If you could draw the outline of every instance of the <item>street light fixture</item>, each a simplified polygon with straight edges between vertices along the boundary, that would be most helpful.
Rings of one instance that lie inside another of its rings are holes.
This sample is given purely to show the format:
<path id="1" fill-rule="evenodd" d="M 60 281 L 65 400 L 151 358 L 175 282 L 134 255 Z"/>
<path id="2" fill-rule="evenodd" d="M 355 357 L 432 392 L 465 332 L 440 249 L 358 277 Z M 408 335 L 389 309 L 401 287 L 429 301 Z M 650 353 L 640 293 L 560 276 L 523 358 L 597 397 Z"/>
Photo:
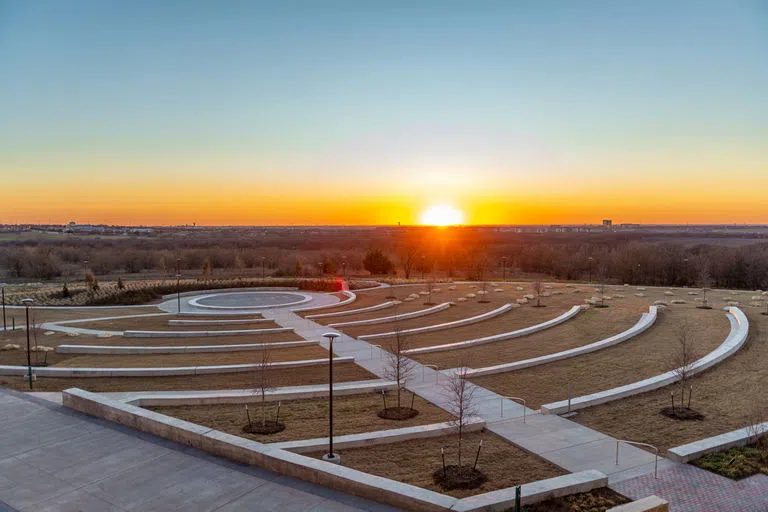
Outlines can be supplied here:
<path id="1" fill-rule="evenodd" d="M 318 264 L 321 278 L 324 277 L 325 272 L 324 271 L 324 266 L 323 262 L 319 262 Z"/>
<path id="2" fill-rule="evenodd" d="M 6 317 L 5 296 L 5 288 L 6 284 L 2 283 L 1 285 L 0 283 L 0 288 L 2 292 L 2 304 L 3 326 L 3 331 L 7 331 L 6 321 Z"/>
<path id="3" fill-rule="evenodd" d="M 25 307 L 26 317 L 26 327 L 27 349 L 28 371 L 28 377 L 29 387 L 31 391 L 33 388 L 33 379 L 32 375 L 31 354 L 30 336 L 29 313 L 29 308 L 31 303 L 33 303 L 33 299 L 27 298 L 22 300 Z"/>
<path id="4" fill-rule="evenodd" d="M 337 332 L 331 332 L 322 335 L 329 340 L 329 346 L 328 350 L 329 354 L 329 452 L 322 457 L 322 460 L 338 464 L 340 463 L 340 459 L 339 455 L 334 453 L 333 448 L 333 346 L 334 340 L 340 336 Z"/>

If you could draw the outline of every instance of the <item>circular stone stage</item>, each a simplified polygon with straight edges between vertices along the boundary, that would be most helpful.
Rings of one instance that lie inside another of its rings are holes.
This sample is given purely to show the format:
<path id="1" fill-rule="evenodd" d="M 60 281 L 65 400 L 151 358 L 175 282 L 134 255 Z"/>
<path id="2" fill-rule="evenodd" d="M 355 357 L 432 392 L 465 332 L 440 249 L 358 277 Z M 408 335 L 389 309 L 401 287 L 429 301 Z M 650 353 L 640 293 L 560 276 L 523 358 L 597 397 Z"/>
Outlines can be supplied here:
<path id="1" fill-rule="evenodd" d="M 238 310 L 261 309 L 280 307 L 294 306 L 312 301 L 313 297 L 308 294 L 296 292 L 251 291 L 253 292 L 233 292 L 212 294 L 195 297 L 188 302 L 191 307 L 220 310 Z"/>

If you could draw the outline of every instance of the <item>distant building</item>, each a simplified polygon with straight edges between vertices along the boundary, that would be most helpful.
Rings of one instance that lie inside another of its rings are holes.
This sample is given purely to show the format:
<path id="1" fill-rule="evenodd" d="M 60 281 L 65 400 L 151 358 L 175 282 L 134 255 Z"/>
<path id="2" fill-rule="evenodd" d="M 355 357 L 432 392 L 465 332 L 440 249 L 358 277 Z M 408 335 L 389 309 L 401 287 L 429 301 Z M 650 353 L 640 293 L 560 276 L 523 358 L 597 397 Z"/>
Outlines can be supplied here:
<path id="1" fill-rule="evenodd" d="M 612 220 L 610 219 L 606 219 L 602 220 L 602 225 L 604 229 L 611 230 L 612 228 Z"/>

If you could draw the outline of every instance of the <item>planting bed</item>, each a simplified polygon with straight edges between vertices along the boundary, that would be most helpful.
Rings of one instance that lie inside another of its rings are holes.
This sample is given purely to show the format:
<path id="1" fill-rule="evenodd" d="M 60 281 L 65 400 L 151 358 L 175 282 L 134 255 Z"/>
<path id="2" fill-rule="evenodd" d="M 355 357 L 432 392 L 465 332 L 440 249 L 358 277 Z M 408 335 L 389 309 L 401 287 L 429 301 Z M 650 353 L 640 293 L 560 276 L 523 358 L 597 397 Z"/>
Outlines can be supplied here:
<path id="1" fill-rule="evenodd" d="M 566 472 L 541 458 L 525 451 L 490 432 L 484 431 L 464 435 L 462 464 L 472 466 L 481 438 L 483 444 L 477 468 L 489 478 L 480 488 L 445 491 L 433 482 L 432 474 L 441 468 L 441 448 L 445 449 L 446 465 L 458 464 L 457 436 L 453 435 L 370 447 L 364 447 L 337 451 L 344 466 L 460 498 L 562 475 Z M 308 455 L 320 458 L 324 452 L 316 452 Z"/>
<path id="2" fill-rule="evenodd" d="M 285 424 L 286 428 L 282 432 L 270 435 L 256 435 L 243 432 L 243 427 L 247 422 L 244 404 L 148 407 L 151 410 L 228 433 L 267 443 L 300 440 L 326 437 L 328 433 L 328 399 L 325 397 L 313 399 L 282 401 L 280 409 L 280 422 Z M 377 414 L 383 407 L 381 394 L 368 394 L 334 397 L 334 432 L 335 436 L 409 427 L 448 421 L 452 418 L 450 414 L 416 396 L 413 407 L 419 411 L 419 415 L 407 420 L 387 420 L 380 418 Z M 262 418 L 261 403 L 248 404 L 253 423 Z M 278 402 L 267 402 L 266 407 L 269 419 L 274 419 Z M 395 404 L 395 392 L 388 392 L 387 397 L 388 405 Z M 402 393 L 403 404 L 410 406 L 410 393 Z"/>
<path id="3" fill-rule="evenodd" d="M 59 391 L 73 387 L 95 392 L 147 391 L 206 390 L 227 389 L 253 389 L 256 385 L 256 378 L 252 372 L 226 374 L 211 374 L 191 376 L 154 377 L 67 378 L 40 378 L 34 384 L 34 391 Z M 328 384 L 328 369 L 325 365 L 316 367 L 296 368 L 270 371 L 271 378 L 276 386 L 287 386 Z M 341 364 L 334 368 L 334 382 L 344 382 L 379 378 L 356 364 Z M 21 377 L 0 377 L 0 385 L 24 391 L 28 390 L 28 383 Z"/>
<path id="4" fill-rule="evenodd" d="M 526 336 L 463 349 L 417 355 L 415 359 L 424 363 L 435 364 L 442 368 L 451 368 L 463 365 L 473 368 L 478 368 L 527 359 L 557 352 L 581 346 L 607 338 L 628 329 L 638 321 L 642 313 L 647 311 L 647 305 L 627 302 L 617 302 L 609 308 L 591 309 L 580 313 L 574 318 L 554 327 Z M 521 312 L 526 312 L 537 309 L 527 306 L 509 314 L 515 315 Z"/>
<path id="5" fill-rule="evenodd" d="M 567 384 L 571 383 L 573 397 L 613 388 L 660 374 L 672 369 L 675 350 L 675 333 L 681 323 L 687 319 L 698 352 L 702 356 L 719 346 L 730 333 L 730 323 L 722 310 L 701 310 L 689 305 L 667 310 L 656 320 L 656 325 L 644 333 L 617 346 L 573 358 L 513 372 L 497 374 L 472 379 L 473 382 L 503 395 L 514 395 L 526 399 L 529 407 L 537 407 L 546 403 L 567 399 Z"/>
<path id="6" fill-rule="evenodd" d="M 555 498 L 522 508 L 522 512 L 604 512 L 613 507 L 628 503 L 630 500 L 618 493 L 606 487 L 583 493 L 579 493 L 559 498 Z"/>
<path id="7" fill-rule="evenodd" d="M 653 391 L 580 411 L 576 420 L 590 427 L 613 436 L 651 443 L 663 450 L 744 427 L 755 422 L 756 413 L 768 411 L 768 400 L 765 396 L 765 383 L 768 378 L 768 367 L 765 363 L 768 358 L 768 317 L 761 315 L 758 310 L 744 309 L 750 323 L 750 334 L 744 347 L 732 356 L 710 369 L 694 377 L 690 382 L 693 386 L 692 408 L 704 415 L 704 421 L 676 421 L 659 414 L 660 409 L 671 406 L 670 393 L 675 391 L 679 405 L 680 385 L 673 385 Z"/>

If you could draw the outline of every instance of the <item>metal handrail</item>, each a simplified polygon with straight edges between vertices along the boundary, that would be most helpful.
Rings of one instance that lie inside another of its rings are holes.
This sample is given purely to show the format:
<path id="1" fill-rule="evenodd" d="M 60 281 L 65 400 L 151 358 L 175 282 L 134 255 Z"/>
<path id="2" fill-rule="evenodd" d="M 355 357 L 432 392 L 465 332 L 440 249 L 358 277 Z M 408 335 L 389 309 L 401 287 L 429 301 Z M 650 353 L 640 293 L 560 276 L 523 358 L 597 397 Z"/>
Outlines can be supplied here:
<path id="1" fill-rule="evenodd" d="M 439 382 L 439 370 L 437 365 L 429 364 L 423 364 L 422 367 L 422 381 L 426 380 L 425 379 L 425 368 L 429 367 L 430 368 L 434 369 L 436 373 L 436 383 Z"/>
<path id="2" fill-rule="evenodd" d="M 658 478 L 658 461 L 659 457 L 658 454 L 659 450 L 656 446 L 646 443 L 626 440 L 616 439 L 616 465 L 619 466 L 619 447 L 620 443 L 623 443 L 636 446 L 642 446 L 650 448 L 654 450 L 655 458 L 654 478 Z"/>
<path id="3" fill-rule="evenodd" d="M 505 417 L 504 416 L 504 400 L 506 399 L 521 403 L 523 406 L 523 423 L 527 422 L 526 421 L 526 400 L 520 397 L 506 396 L 501 396 L 501 418 Z"/>

